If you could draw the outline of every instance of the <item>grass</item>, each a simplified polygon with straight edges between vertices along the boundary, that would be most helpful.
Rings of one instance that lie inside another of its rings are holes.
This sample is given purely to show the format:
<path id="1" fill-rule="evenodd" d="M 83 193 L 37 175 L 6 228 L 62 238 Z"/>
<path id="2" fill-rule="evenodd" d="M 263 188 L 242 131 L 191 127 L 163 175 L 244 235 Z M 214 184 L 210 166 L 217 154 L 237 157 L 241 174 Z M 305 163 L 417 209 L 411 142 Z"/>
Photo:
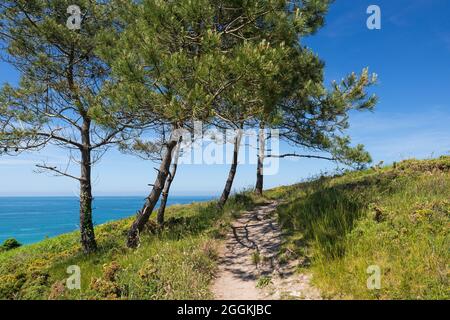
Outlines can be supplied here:
<path id="1" fill-rule="evenodd" d="M 251 257 L 252 262 L 257 268 L 260 263 L 261 261 L 261 256 L 259 252 L 258 251 L 254 251 L 251 256 Z"/>
<path id="2" fill-rule="evenodd" d="M 422 161 L 410 160 L 388 167 L 348 173 L 333 177 L 325 177 L 288 187 L 277 188 L 268 192 L 267 196 L 276 199 L 282 199 L 283 203 L 278 210 L 280 222 L 287 236 L 281 257 L 293 256 L 302 260 L 302 266 L 314 274 L 314 284 L 320 288 L 325 298 L 358 299 L 449 299 L 448 269 L 450 241 L 450 157 L 442 157 L 438 159 Z M 367 284 L 369 266 L 379 266 L 381 271 L 381 289 L 369 290 Z"/>
<path id="3" fill-rule="evenodd" d="M 131 250 L 125 247 L 125 236 L 132 219 L 126 219 L 101 225 L 95 228 L 100 251 L 90 255 L 84 255 L 80 249 L 78 232 L 63 235 L 26 246 L 0 253 L 0 299 L 203 299 L 212 298 L 208 287 L 216 268 L 217 244 L 224 235 L 230 221 L 243 210 L 250 209 L 257 202 L 247 192 L 231 198 L 223 211 L 217 210 L 215 202 L 172 206 L 167 209 L 167 226 L 162 230 L 155 230 L 156 225 L 152 220 L 148 225 L 148 230 L 141 235 L 141 246 L 136 250 Z M 66 279 L 71 275 L 66 272 L 70 265 L 80 266 L 81 275 L 81 290 L 70 290 L 66 288 Z"/>
<path id="4" fill-rule="evenodd" d="M 258 280 L 256 286 L 258 288 L 262 288 L 260 289 L 267 287 L 272 282 L 272 278 L 268 276 L 261 276 Z"/>
<path id="5" fill-rule="evenodd" d="M 95 227 L 100 250 L 88 256 L 81 254 L 78 232 L 63 235 L 34 244 L 0 252 L 0 299 L 207 299 L 212 297 L 208 288 L 217 266 L 217 245 L 223 238 L 231 220 L 239 216 L 241 212 L 271 199 L 281 200 L 278 215 L 285 239 L 279 258 L 280 263 L 285 263 L 294 258 L 301 262 L 299 271 L 306 269 L 314 274 L 313 281 L 325 298 L 358 299 L 450 299 L 448 269 L 450 241 L 450 157 L 424 161 L 408 160 L 389 167 L 350 172 L 330 177 L 323 177 L 296 185 L 276 188 L 266 192 L 265 198 L 257 198 L 247 191 L 233 196 L 223 211 L 218 211 L 214 202 L 171 206 L 167 211 L 167 226 L 160 231 L 152 221 L 141 237 L 141 246 L 136 250 L 126 249 L 125 237 L 132 218 L 109 223 Z M 81 271 L 81 290 L 67 290 L 65 283 L 67 266 L 78 265 Z M 381 272 L 381 288 L 372 290 L 367 288 L 370 266 L 378 266 Z M 269 283 L 270 278 L 260 278 L 257 285 L 263 287 Z M 252 262 L 259 263 L 261 257 L 255 255 Z"/>

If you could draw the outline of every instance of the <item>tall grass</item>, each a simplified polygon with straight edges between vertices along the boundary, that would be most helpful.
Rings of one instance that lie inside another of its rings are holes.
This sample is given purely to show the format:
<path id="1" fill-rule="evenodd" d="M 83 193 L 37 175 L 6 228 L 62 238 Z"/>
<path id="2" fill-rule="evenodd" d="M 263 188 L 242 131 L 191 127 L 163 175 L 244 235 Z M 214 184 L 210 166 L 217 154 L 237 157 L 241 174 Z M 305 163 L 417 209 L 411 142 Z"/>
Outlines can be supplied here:
<path id="1" fill-rule="evenodd" d="M 6 252 L 0 253 L 0 299 L 203 299 L 212 298 L 208 288 L 216 267 L 217 243 L 224 235 L 231 219 L 242 211 L 250 208 L 255 205 L 254 199 L 246 193 L 231 198 L 223 211 L 217 209 L 215 202 L 172 206 L 167 209 L 167 224 L 162 230 L 154 221 L 150 221 L 145 232 L 141 234 L 141 246 L 136 250 L 131 250 L 125 247 L 126 234 L 132 219 L 125 219 L 96 227 L 96 234 L 99 245 L 99 251 L 85 256 L 80 249 L 78 232 L 67 234 Z M 69 265 L 78 265 L 81 271 L 81 290 L 68 290 L 64 282 L 69 276 L 66 271 Z"/>
<path id="2" fill-rule="evenodd" d="M 63 235 L 31 245 L 0 253 L 0 299 L 203 299 L 212 298 L 208 288 L 216 268 L 217 244 L 224 236 L 231 220 L 239 216 L 241 212 L 271 199 L 281 200 L 278 212 L 285 239 L 279 261 L 295 257 L 301 262 L 300 267 L 312 271 L 314 284 L 318 286 L 325 298 L 392 299 L 450 299 L 448 269 L 450 241 L 450 156 L 434 160 L 403 162 L 390 167 L 351 172 L 332 177 L 325 177 L 292 186 L 276 188 L 267 192 L 265 198 L 256 198 L 246 191 L 231 198 L 223 211 L 218 211 L 215 202 L 169 207 L 167 213 L 168 221 L 162 230 L 151 220 L 142 236 L 141 246 L 135 251 L 125 247 L 125 236 L 132 219 L 126 219 L 98 226 L 96 232 L 100 250 L 86 257 L 80 250 L 78 232 Z M 63 283 L 67 277 L 66 268 L 71 265 L 78 265 L 81 269 L 82 290 L 68 290 Z M 378 265 L 381 271 L 381 289 L 367 289 L 367 267 Z"/>
<path id="3" fill-rule="evenodd" d="M 287 242 L 284 247 L 286 252 L 294 252 L 314 274 L 314 280 L 327 298 L 387 299 L 450 299 L 448 278 L 450 214 L 450 157 L 443 157 L 437 160 L 421 161 L 407 161 L 391 167 L 355 172 L 332 178 L 324 178 L 283 189 L 270 191 L 269 196 L 277 198 L 283 198 L 286 203 L 279 208 L 280 222 L 287 235 Z M 367 286 L 367 268 L 373 264 L 381 268 L 381 289 L 369 290 Z"/>

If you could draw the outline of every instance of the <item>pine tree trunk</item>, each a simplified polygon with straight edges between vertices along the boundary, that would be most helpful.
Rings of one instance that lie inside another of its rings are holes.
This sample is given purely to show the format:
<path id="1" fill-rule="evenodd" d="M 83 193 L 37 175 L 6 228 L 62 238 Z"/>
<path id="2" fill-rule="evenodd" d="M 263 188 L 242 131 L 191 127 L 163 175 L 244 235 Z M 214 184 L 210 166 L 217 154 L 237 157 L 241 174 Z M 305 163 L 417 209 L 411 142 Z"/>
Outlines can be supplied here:
<path id="1" fill-rule="evenodd" d="M 255 192 L 256 194 L 261 195 L 263 194 L 263 177 L 264 179 L 263 170 L 265 154 L 265 135 L 264 126 L 265 125 L 261 124 L 258 137 L 258 141 L 259 145 L 258 150 L 257 174 Z"/>
<path id="2" fill-rule="evenodd" d="M 160 203 L 160 205 L 157 216 L 157 222 L 161 227 L 164 223 L 164 218 L 165 210 L 170 189 L 172 183 L 176 174 L 178 165 L 178 161 L 180 153 L 181 145 L 181 141 L 180 141 L 175 148 L 173 152 L 174 152 L 172 168 L 172 170 L 168 176 L 165 182 Z"/>
<path id="3" fill-rule="evenodd" d="M 84 252 L 89 253 L 95 251 L 97 248 L 92 218 L 92 203 L 93 197 L 92 197 L 91 174 L 91 161 L 90 138 L 90 120 L 85 120 L 82 127 L 81 134 L 82 142 L 83 146 L 81 150 L 81 163 L 80 192 L 80 222 L 81 244 Z"/>
<path id="4" fill-rule="evenodd" d="M 147 198 L 145 203 L 143 207 L 139 212 L 136 218 L 128 232 L 127 242 L 127 246 L 131 248 L 136 248 L 139 243 L 139 234 L 143 229 L 145 225 L 148 221 L 151 214 L 155 206 L 158 201 L 161 194 L 170 169 L 170 165 L 172 160 L 172 153 L 177 144 L 177 141 L 172 140 L 167 143 L 166 152 L 160 165 L 156 179 L 151 192 Z"/>
<path id="5" fill-rule="evenodd" d="M 234 145 L 233 158 L 228 177 L 222 194 L 219 200 L 218 205 L 218 206 L 221 210 L 224 206 L 229 197 L 237 169 L 238 162 L 238 158 L 242 135 L 242 130 L 238 130 L 234 141 Z"/>

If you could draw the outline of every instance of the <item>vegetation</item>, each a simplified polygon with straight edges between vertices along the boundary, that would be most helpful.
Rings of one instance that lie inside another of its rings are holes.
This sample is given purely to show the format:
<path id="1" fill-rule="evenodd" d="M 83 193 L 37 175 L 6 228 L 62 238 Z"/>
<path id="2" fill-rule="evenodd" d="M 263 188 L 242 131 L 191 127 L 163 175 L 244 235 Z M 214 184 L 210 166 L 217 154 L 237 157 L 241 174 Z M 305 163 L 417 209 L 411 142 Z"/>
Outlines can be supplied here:
<path id="1" fill-rule="evenodd" d="M 201 299 L 212 298 L 208 288 L 216 267 L 217 249 L 218 242 L 223 237 L 230 220 L 242 210 L 249 209 L 259 201 L 246 194 L 231 198 L 223 211 L 218 212 L 215 202 L 171 206 L 167 208 L 168 219 L 162 229 L 154 220 L 149 221 L 141 237 L 140 247 L 135 250 L 128 249 L 123 239 L 127 232 L 132 218 L 109 223 L 95 227 L 99 248 L 97 252 L 85 255 L 78 245 L 79 231 L 44 240 L 38 243 L 0 253 L 0 299 Z M 81 290 L 67 290 L 65 281 L 70 275 L 66 271 L 70 265 L 79 265 L 81 272 Z"/>
<path id="2" fill-rule="evenodd" d="M 409 160 L 389 167 L 350 172 L 332 177 L 323 177 L 293 186 L 277 188 L 268 192 L 267 196 L 284 200 L 278 211 L 281 224 L 288 235 L 282 253 L 284 257 L 294 256 L 302 261 L 302 267 L 313 271 L 315 284 L 319 287 L 326 298 L 387 299 L 449 299 L 448 267 L 450 240 L 449 234 L 450 218 L 450 156 L 424 161 Z M 366 271 L 370 265 L 378 265 L 381 270 L 381 290 L 368 290 L 366 285 L 369 275 Z"/>
<path id="3" fill-rule="evenodd" d="M 377 80 L 365 68 L 360 75 L 352 73 L 329 87 L 324 84 L 324 62 L 309 48 L 302 45 L 300 39 L 314 34 L 323 24 L 331 0 L 300 0 L 289 2 L 274 0 L 223 1 L 197 0 L 190 1 L 118 0 L 96 2 L 80 0 L 78 4 L 83 15 L 82 24 L 75 30 L 68 28 L 66 12 L 71 1 L 9 0 L 0 5 L 0 30 L 1 57 L 21 74 L 17 86 L 6 84 L 0 88 L 0 153 L 12 155 L 56 145 L 67 152 L 68 166 L 59 168 L 42 162 L 38 169 L 77 180 L 80 188 L 80 231 L 22 247 L 15 239 L 8 239 L 0 248 L 0 299 L 203 299 L 211 297 L 208 287 L 216 266 L 216 245 L 230 219 L 267 198 L 283 200 L 278 210 L 280 223 L 288 235 L 279 262 L 295 258 L 314 273 L 316 284 L 327 298 L 448 298 L 449 223 L 450 197 L 449 157 L 426 161 L 406 161 L 389 167 L 350 172 L 268 191 L 263 197 L 264 159 L 272 157 L 302 157 L 337 161 L 361 169 L 372 160 L 363 145 L 351 146 L 351 138 L 345 135 L 350 111 L 372 110 L 378 99 L 367 91 Z M 196 120 L 222 130 L 235 129 L 233 159 L 222 195 L 217 202 L 170 207 L 165 218 L 165 205 L 176 170 L 182 142 L 190 143 Z M 99 226 L 93 230 L 91 168 L 112 145 L 123 151 L 155 157 L 160 163 L 152 189 L 136 217 Z M 229 199 L 238 164 L 238 156 L 244 129 L 260 128 L 255 196 L 246 191 Z M 278 129 L 280 138 L 296 148 L 294 153 L 274 154 L 266 147 L 266 129 Z M 82 272 L 82 290 L 68 290 L 64 283 L 69 265 L 78 265 Z M 378 265 L 382 272 L 382 289 L 368 290 L 366 284 L 368 266 Z M 149 220 L 162 194 L 162 204 L 156 222 Z M 257 266 L 263 257 L 256 252 L 251 259 Z M 271 279 L 261 278 L 257 286 L 267 286 Z M 80 170 L 79 174 L 72 173 L 73 164 Z"/>
<path id="4" fill-rule="evenodd" d="M 100 249 L 95 253 L 84 255 L 78 244 L 78 231 L 0 253 L 0 299 L 212 299 L 209 288 L 217 263 L 217 247 L 231 221 L 243 211 L 265 202 L 267 198 L 283 200 L 278 210 L 279 218 L 286 235 L 279 260 L 297 259 L 301 262 L 299 272 L 312 272 L 314 283 L 326 298 L 391 299 L 449 299 L 448 280 L 450 205 L 450 156 L 437 159 L 424 161 L 409 160 L 389 167 L 350 172 L 329 177 L 323 176 L 317 179 L 291 186 L 275 188 L 266 192 L 266 198 L 257 197 L 249 191 L 238 194 L 230 199 L 223 211 L 218 211 L 215 202 L 170 206 L 167 210 L 168 218 L 162 228 L 153 219 L 147 223 L 138 250 L 127 249 L 123 239 L 132 218 L 109 223 L 95 227 Z M 81 270 L 81 290 L 68 290 L 65 285 L 66 270 L 69 265 L 78 265 Z M 365 270 L 372 265 L 379 265 L 381 272 L 381 290 L 368 290 L 366 286 L 368 275 Z M 257 283 L 260 288 L 267 286 L 271 279 L 263 276 Z M 259 263 L 260 257 L 255 255 L 253 263 Z"/>
<path id="5" fill-rule="evenodd" d="M 5 251 L 11 250 L 19 247 L 23 245 L 17 241 L 17 240 L 13 238 L 9 238 L 4 241 L 2 245 L 0 245 L 0 252 Z"/>
<path id="6" fill-rule="evenodd" d="M 83 21 L 83 28 L 75 32 L 70 31 L 66 25 L 67 18 L 65 14 L 71 2 L 63 0 L 51 1 L 34 1 L 12 0 L 2 2 L 0 6 L 0 31 L 1 55 L 20 75 L 20 81 L 17 86 L 5 85 L 0 88 L 0 146 L 2 151 L 15 155 L 22 152 L 39 150 L 49 145 L 54 145 L 63 149 L 67 156 L 67 165 L 56 166 L 47 163 L 37 164 L 39 170 L 74 179 L 79 183 L 80 191 L 80 238 L 84 251 L 88 253 L 96 250 L 97 246 L 93 228 L 92 209 L 92 188 L 91 173 L 93 165 L 101 158 L 109 146 L 128 139 L 131 134 L 129 129 L 133 121 L 117 124 L 114 129 L 108 129 L 95 120 L 97 114 L 102 114 L 103 118 L 112 117 L 114 110 L 103 96 L 103 85 L 109 77 L 109 68 L 96 53 L 100 46 L 98 35 L 113 30 L 111 8 L 100 3 L 85 0 L 77 2 L 83 11 L 88 13 Z M 78 168 L 79 174 L 71 172 L 73 167 Z"/>
<path id="7" fill-rule="evenodd" d="M 313 35 L 324 23 L 331 0 L 299 0 L 288 4 L 277 0 L 223 1 L 197 0 L 193 1 L 117 0 L 94 2 L 85 0 L 78 2 L 79 25 L 72 29 L 66 15 L 71 3 L 66 0 L 48 1 L 9 0 L 0 6 L 0 37 L 2 58 L 21 75 L 17 86 L 6 84 L 0 88 L 0 153 L 11 154 L 39 150 L 53 144 L 67 151 L 67 166 L 61 168 L 45 163 L 36 166 L 41 170 L 74 179 L 79 183 L 80 243 L 87 254 L 97 250 L 92 213 L 92 167 L 111 146 L 139 153 L 159 154 L 160 165 L 150 193 L 132 223 L 126 236 L 128 247 L 137 248 L 140 236 L 162 194 L 162 203 L 158 221 L 163 222 L 165 203 L 175 173 L 182 131 L 187 131 L 190 140 L 194 122 L 200 121 L 223 130 L 230 128 L 235 129 L 233 160 L 218 207 L 222 209 L 228 200 L 237 170 L 239 151 L 244 130 L 250 128 L 276 128 L 282 130 L 284 138 L 298 147 L 331 153 L 335 161 L 365 163 L 370 162 L 370 157 L 361 144 L 351 148 L 349 138 L 341 135 L 348 126 L 348 113 L 352 110 L 371 110 L 376 102 L 375 96 L 369 96 L 367 90 L 375 81 L 366 68 L 360 75 L 352 73 L 328 89 L 324 82 L 324 64 L 313 51 L 299 42 L 299 38 Z M 261 139 L 256 192 L 262 195 L 265 142 Z M 79 174 L 72 173 L 73 166 L 78 167 Z M 270 155 L 266 157 L 284 157 L 289 155 Z M 148 143 L 141 141 L 145 137 L 151 137 Z"/>
<path id="8" fill-rule="evenodd" d="M 264 288 L 268 286 L 271 282 L 272 281 L 271 277 L 267 276 L 262 276 L 258 279 L 257 286 L 259 288 Z"/>

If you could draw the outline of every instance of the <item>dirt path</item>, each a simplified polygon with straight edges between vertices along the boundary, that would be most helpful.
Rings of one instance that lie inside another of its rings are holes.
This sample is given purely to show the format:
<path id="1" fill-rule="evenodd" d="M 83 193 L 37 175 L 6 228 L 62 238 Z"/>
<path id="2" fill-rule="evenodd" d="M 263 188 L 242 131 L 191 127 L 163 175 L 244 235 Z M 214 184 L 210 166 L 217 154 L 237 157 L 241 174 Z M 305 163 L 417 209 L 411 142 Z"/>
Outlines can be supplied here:
<path id="1" fill-rule="evenodd" d="M 281 243 L 281 232 L 277 222 L 275 213 L 278 202 L 272 202 L 245 213 L 233 223 L 232 229 L 227 236 L 226 242 L 221 251 L 220 265 L 216 281 L 211 288 L 216 300 L 249 300 L 272 299 L 320 299 L 319 291 L 310 285 L 311 275 L 294 273 L 296 266 L 294 262 L 280 266 L 277 257 Z M 264 281 L 266 285 L 258 289 L 258 283 L 263 285 Z"/>

